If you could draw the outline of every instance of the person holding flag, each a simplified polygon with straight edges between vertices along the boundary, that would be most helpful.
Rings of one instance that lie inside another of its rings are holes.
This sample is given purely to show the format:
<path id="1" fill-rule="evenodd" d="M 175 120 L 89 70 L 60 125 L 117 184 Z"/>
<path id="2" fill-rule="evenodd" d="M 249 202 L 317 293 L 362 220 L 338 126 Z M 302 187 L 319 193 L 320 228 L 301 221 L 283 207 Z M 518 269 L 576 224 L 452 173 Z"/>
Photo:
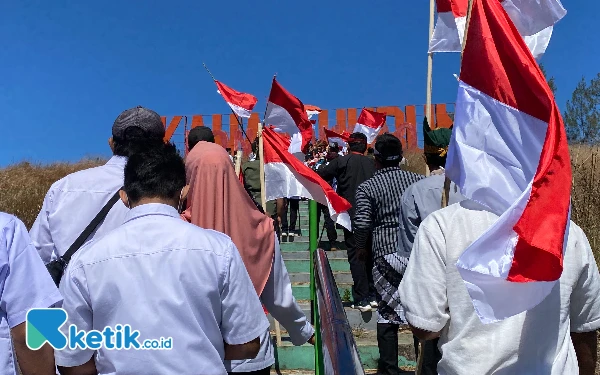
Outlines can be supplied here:
<path id="1" fill-rule="evenodd" d="M 439 128 L 431 131 L 426 117 L 423 124 L 424 144 L 424 158 L 430 171 L 430 176 L 420 180 L 408 187 L 402 196 L 401 213 L 403 230 L 400 234 L 402 244 L 401 249 L 406 255 L 411 253 L 415 237 L 419 227 L 423 220 L 432 213 L 442 208 L 442 197 L 445 184 L 445 170 L 446 158 L 452 130 L 448 128 Z M 438 347 L 439 338 L 423 342 L 421 375 L 438 375 L 437 364 L 441 359 L 441 354 Z M 452 183 L 448 192 L 448 204 L 458 203 L 464 199 L 457 189 L 456 185 Z M 418 348 L 419 341 L 415 336 L 415 348 Z"/>
<path id="2" fill-rule="evenodd" d="M 400 295 L 406 317 L 415 335 L 424 341 L 440 337 L 441 360 L 438 364 L 439 374 L 594 374 L 598 340 L 596 331 L 600 326 L 600 274 L 585 233 L 570 220 L 571 166 L 566 133 L 559 109 L 544 76 L 522 37 L 499 1 L 473 0 L 467 30 L 459 84 L 454 128 L 446 163 L 446 176 L 456 183 L 467 200 L 430 214 L 421 224 L 415 238 L 409 263 L 400 287 Z"/>

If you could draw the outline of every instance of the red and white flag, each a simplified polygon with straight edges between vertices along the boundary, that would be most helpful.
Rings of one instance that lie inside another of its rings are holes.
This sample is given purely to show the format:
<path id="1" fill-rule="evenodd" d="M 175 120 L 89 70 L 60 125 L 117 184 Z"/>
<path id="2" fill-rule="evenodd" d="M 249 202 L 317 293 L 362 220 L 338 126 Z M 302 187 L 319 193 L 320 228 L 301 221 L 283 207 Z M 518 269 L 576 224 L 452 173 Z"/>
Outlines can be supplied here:
<path id="1" fill-rule="evenodd" d="M 318 107 L 313 105 L 307 105 L 309 104 L 305 105 L 305 109 L 309 119 L 310 119 L 314 116 L 319 114 L 319 113 L 323 111 Z"/>
<path id="2" fill-rule="evenodd" d="M 365 134 L 367 137 L 367 141 L 370 145 L 375 139 L 385 123 L 386 119 L 386 114 L 372 111 L 363 108 L 355 126 L 354 132 L 359 132 Z"/>
<path id="3" fill-rule="evenodd" d="M 265 125 L 272 125 L 277 132 L 282 133 L 286 133 L 293 138 L 295 133 L 301 133 L 295 137 L 301 137 L 301 151 L 304 151 L 313 137 L 314 133 L 312 126 L 303 103 L 280 85 L 274 77 L 268 101 L 266 112 Z"/>
<path id="4" fill-rule="evenodd" d="M 447 158 L 446 175 L 459 186 L 464 196 L 480 203 L 499 216 L 497 222 L 468 247 L 460 257 L 457 266 L 482 322 L 490 323 L 524 312 L 538 305 L 550 292 L 562 274 L 564 249 L 566 245 L 570 220 L 571 166 L 566 134 L 562 118 L 551 91 L 532 54 L 502 5 L 498 1 L 474 0 L 473 9 L 463 58 L 459 85 L 453 134 Z"/>
<path id="5" fill-rule="evenodd" d="M 257 98 L 250 94 L 239 92 L 231 88 L 220 82 L 215 80 L 218 90 L 217 92 L 222 95 L 226 102 L 237 115 L 244 118 L 249 118 L 253 109 L 257 102 Z"/>
<path id="6" fill-rule="evenodd" d="M 500 0 L 502 4 L 535 57 L 539 57 L 545 53 L 553 31 L 553 25 L 566 15 L 566 11 L 559 0 Z M 438 14 L 438 18 L 433 35 L 430 41 L 429 52 L 461 52 L 469 0 L 436 0 Z"/>
<path id="7" fill-rule="evenodd" d="M 326 182 L 314 171 L 288 152 L 289 141 L 269 128 L 265 128 L 262 133 L 264 149 L 264 164 L 266 199 L 270 200 L 287 197 L 303 197 L 314 200 L 328 207 L 332 220 L 351 231 L 351 225 L 350 217 L 347 212 L 351 207 L 350 203 L 336 193 L 330 185 Z"/>
<path id="8" fill-rule="evenodd" d="M 337 143 L 340 148 L 347 147 L 347 143 L 350 135 L 346 132 L 345 131 L 342 135 L 332 130 L 325 128 L 324 129 L 325 135 L 328 141 L 328 143 Z"/>

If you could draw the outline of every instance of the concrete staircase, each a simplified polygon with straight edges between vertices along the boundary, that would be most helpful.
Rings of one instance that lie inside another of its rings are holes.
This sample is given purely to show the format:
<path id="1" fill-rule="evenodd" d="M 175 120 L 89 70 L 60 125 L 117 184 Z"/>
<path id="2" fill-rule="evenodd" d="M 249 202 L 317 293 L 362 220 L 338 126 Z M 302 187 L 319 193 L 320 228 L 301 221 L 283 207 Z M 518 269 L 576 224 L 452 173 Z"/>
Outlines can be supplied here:
<path id="1" fill-rule="evenodd" d="M 376 312 L 363 313 L 350 307 L 352 300 L 352 279 L 346 251 L 343 242 L 343 231 L 338 229 L 338 251 L 328 252 L 328 256 L 340 295 L 344 303 L 346 315 L 354 333 L 363 365 L 368 374 L 376 373 L 377 363 L 379 355 L 377 346 L 376 329 L 377 316 Z M 308 250 L 309 244 L 308 202 L 302 201 L 300 205 L 300 210 L 297 229 L 301 229 L 302 235 L 293 238 L 293 242 L 281 242 L 281 248 L 283 256 L 292 284 L 293 294 L 307 316 L 310 316 L 310 255 Z M 287 336 L 284 327 L 282 327 L 282 345 L 276 348 L 276 365 L 272 373 L 304 375 L 305 374 L 314 374 L 314 348 L 308 344 L 298 347 L 294 347 Z M 399 366 L 403 369 L 408 370 L 415 369 L 414 352 L 412 335 L 406 330 L 399 333 Z M 269 316 L 273 338 L 275 331 L 273 319 Z M 324 232 L 322 247 L 327 248 L 327 236 Z M 320 234 L 323 223 L 321 219 Z"/>

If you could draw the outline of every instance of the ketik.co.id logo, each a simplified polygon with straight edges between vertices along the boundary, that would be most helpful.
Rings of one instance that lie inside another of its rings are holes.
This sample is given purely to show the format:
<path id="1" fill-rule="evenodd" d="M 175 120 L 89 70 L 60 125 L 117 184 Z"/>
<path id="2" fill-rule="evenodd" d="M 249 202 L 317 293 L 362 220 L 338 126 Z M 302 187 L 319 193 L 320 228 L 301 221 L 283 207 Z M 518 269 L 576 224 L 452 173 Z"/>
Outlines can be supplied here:
<path id="1" fill-rule="evenodd" d="M 87 349 L 98 350 L 102 348 L 110 350 L 126 350 L 130 349 L 139 350 L 172 350 L 173 341 L 172 337 L 139 341 L 140 331 L 132 329 L 129 325 L 118 325 L 114 327 L 107 326 L 102 331 L 94 330 L 86 331 L 80 330 L 74 325 L 69 326 L 68 337 L 63 334 L 60 329 L 67 320 L 68 316 L 64 309 L 49 308 L 51 309 L 32 309 L 28 311 L 26 318 L 26 345 L 33 350 L 39 350 L 47 341 L 55 350 L 62 350 L 68 346 L 71 350 L 80 349 Z"/>

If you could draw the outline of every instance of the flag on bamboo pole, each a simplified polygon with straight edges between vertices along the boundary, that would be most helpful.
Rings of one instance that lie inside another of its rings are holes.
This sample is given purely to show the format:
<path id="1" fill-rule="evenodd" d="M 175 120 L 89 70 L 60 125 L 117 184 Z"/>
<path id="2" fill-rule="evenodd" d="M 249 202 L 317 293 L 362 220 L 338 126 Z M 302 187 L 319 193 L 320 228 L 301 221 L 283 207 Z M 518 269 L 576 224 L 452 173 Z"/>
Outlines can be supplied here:
<path id="1" fill-rule="evenodd" d="M 457 261 L 457 267 L 472 299 L 476 311 L 482 323 L 490 323 L 524 312 L 538 305 L 551 291 L 563 271 L 563 254 L 567 241 L 570 218 L 571 165 L 565 129 L 559 109 L 544 76 L 527 46 L 506 11 L 498 1 L 474 0 L 462 62 L 453 134 L 447 158 L 446 175 L 459 186 L 464 196 L 480 203 L 499 216 L 497 222 L 468 247 Z"/>
<path id="2" fill-rule="evenodd" d="M 385 123 L 386 119 L 386 114 L 377 112 L 371 111 L 367 109 L 363 108 L 360 114 L 354 129 L 354 132 L 362 133 L 366 135 L 368 143 L 373 143 L 375 139 Z"/>
<path id="3" fill-rule="evenodd" d="M 328 207 L 332 220 L 351 231 L 350 215 L 346 212 L 351 208 L 350 203 L 336 193 L 331 186 L 314 171 L 288 152 L 289 142 L 285 137 L 270 128 L 265 128 L 262 133 L 263 141 L 265 188 L 267 201 L 279 198 L 290 197 L 302 197 L 314 200 Z"/>
<path id="4" fill-rule="evenodd" d="M 566 15 L 566 11 L 559 0 L 499 0 L 535 57 L 538 58 L 545 53 L 553 31 L 553 25 Z M 438 18 L 433 35 L 430 41 L 429 52 L 461 52 L 468 6 L 468 0 L 436 0 Z"/>
<path id="5" fill-rule="evenodd" d="M 350 134 L 344 131 L 342 135 L 332 130 L 325 128 L 324 129 L 325 135 L 328 141 L 328 143 L 337 143 L 340 148 L 347 147 L 347 144 Z"/>
<path id="6" fill-rule="evenodd" d="M 290 93 L 278 83 L 274 77 L 267 105 L 265 121 L 266 126 L 273 125 L 275 131 L 281 133 L 286 133 L 291 137 L 298 133 L 297 137 L 301 137 L 300 149 L 303 153 L 313 137 L 314 133 L 311 123 L 306 112 L 305 107 L 301 101 Z"/>
<path id="7" fill-rule="evenodd" d="M 310 119 L 314 116 L 317 115 L 323 111 L 318 107 L 313 105 L 307 105 L 309 104 L 305 105 L 305 109 L 307 113 L 309 119 Z"/>
<path id="8" fill-rule="evenodd" d="M 215 80 L 218 89 L 217 91 L 224 99 L 231 108 L 235 114 L 241 117 L 245 118 L 249 118 L 253 109 L 257 102 L 257 98 L 250 94 L 239 92 L 227 86 L 221 82 Z"/>
<path id="9" fill-rule="evenodd" d="M 291 139 L 290 146 L 288 150 L 291 154 L 302 152 L 303 150 L 303 137 L 301 132 L 298 132 L 291 135 Z M 307 115 L 309 120 L 313 126 L 313 135 L 314 133 L 314 125 L 316 124 L 316 120 L 310 120 L 313 116 L 318 114 L 322 111 L 319 107 L 312 105 L 304 105 Z"/>

